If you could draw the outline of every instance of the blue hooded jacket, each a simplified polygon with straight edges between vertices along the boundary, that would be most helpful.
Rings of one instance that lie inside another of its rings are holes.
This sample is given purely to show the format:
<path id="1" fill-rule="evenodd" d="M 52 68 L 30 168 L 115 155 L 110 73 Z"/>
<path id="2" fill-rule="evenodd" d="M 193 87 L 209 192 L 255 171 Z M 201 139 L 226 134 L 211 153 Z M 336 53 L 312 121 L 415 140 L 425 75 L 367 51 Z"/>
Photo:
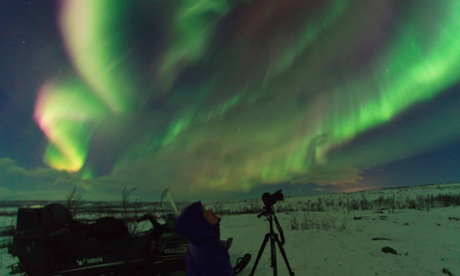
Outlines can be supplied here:
<path id="1" fill-rule="evenodd" d="M 175 228 L 177 233 L 189 241 L 186 259 L 186 268 L 188 276 L 233 276 L 234 272 L 230 260 L 229 254 L 225 246 L 220 239 L 220 232 L 219 223 L 212 225 L 208 222 L 204 216 L 204 210 L 201 202 L 195 202 L 189 206 L 181 213 L 177 219 Z"/>

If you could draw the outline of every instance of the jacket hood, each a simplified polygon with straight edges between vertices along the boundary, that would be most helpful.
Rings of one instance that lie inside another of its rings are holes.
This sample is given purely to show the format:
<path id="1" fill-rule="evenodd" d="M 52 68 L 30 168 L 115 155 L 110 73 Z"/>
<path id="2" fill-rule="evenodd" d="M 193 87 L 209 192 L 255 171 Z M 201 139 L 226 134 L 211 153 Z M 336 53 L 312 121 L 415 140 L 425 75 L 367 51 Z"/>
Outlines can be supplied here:
<path id="1" fill-rule="evenodd" d="M 203 206 L 200 201 L 195 202 L 183 210 L 176 220 L 176 232 L 183 237 L 189 241 L 193 242 L 206 239 L 215 238 L 220 238 L 219 223 L 212 225 L 208 222 L 204 216 L 204 210 Z"/>

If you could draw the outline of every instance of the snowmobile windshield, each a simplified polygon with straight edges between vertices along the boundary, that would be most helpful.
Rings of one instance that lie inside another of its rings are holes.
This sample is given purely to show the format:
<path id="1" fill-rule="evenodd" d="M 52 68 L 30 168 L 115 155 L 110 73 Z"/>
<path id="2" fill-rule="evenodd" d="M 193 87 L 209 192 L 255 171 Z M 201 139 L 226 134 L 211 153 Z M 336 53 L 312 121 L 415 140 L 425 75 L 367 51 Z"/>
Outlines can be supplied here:
<path id="1" fill-rule="evenodd" d="M 171 195 L 170 189 L 166 189 L 163 193 L 162 195 L 160 205 L 161 203 L 162 215 L 166 226 L 173 229 L 175 225 L 175 221 L 177 217 L 179 214 L 177 207 Z"/>

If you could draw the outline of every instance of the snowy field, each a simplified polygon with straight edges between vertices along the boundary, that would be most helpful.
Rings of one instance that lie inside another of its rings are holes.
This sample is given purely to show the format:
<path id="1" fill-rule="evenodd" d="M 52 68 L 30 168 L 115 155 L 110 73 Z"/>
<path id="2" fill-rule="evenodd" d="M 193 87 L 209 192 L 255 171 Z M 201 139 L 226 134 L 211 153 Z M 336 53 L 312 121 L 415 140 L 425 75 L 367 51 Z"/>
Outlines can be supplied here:
<path id="1" fill-rule="evenodd" d="M 432 209 L 428 212 L 412 210 L 403 210 L 392 213 L 377 213 L 370 211 L 357 211 L 350 214 L 332 213 L 310 214 L 310 220 L 318 222 L 318 229 L 291 230 L 290 226 L 292 217 L 291 213 L 277 215 L 286 237 L 284 248 L 293 271 L 298 275 L 442 275 L 442 271 L 449 271 L 454 275 L 460 275 L 460 221 L 448 217 L 460 218 L 460 207 Z M 247 270 L 240 274 L 248 276 L 269 226 L 262 219 L 258 219 L 252 215 L 226 216 L 222 223 L 222 237 L 234 236 L 233 248 L 229 249 L 233 260 L 247 252 L 251 253 L 254 259 Z M 270 245 L 268 244 L 256 269 L 255 275 L 273 275 L 270 266 Z M 278 251 L 277 257 L 278 275 L 289 275 L 284 261 Z M 394 248 L 396 255 L 381 252 L 384 247 Z M 335 228 L 321 229 L 321 224 L 327 225 L 331 221 L 335 224 Z"/>
<path id="2" fill-rule="evenodd" d="M 286 239 L 284 246 L 288 260 L 295 275 L 460 275 L 460 207 L 458 206 L 460 197 L 460 184 L 446 184 L 394 189 L 376 190 L 343 194 L 332 194 L 320 196 L 290 197 L 273 205 Z M 257 217 L 257 211 L 263 211 L 263 205 L 260 199 L 228 202 L 203 202 L 208 207 L 213 208 L 222 215 L 221 230 L 222 238 L 233 237 L 234 239 L 230 254 L 233 263 L 246 253 L 251 253 L 253 257 L 248 267 L 240 275 L 249 275 L 269 226 L 266 216 Z M 274 275 L 270 264 L 270 244 L 268 242 L 254 275 Z M 0 275 L 9 275 L 8 266 L 16 261 L 8 255 L 5 249 L 1 249 Z M 284 261 L 277 247 L 277 255 L 278 275 L 289 275 Z M 0 227 L 14 223 L 11 217 L 0 216 Z"/>

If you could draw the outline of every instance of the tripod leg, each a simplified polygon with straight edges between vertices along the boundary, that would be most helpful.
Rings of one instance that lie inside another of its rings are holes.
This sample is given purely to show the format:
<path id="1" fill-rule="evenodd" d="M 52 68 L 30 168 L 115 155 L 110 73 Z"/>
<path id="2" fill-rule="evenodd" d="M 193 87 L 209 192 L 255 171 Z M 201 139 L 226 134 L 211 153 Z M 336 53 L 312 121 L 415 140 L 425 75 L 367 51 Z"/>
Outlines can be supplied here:
<path id="1" fill-rule="evenodd" d="M 290 276 L 294 276 L 295 274 L 292 270 L 291 268 L 285 251 L 283 245 L 278 238 L 278 236 L 276 236 L 276 243 L 277 243 L 284 260 L 287 268 L 289 272 Z"/>
<path id="2" fill-rule="evenodd" d="M 272 236 L 270 236 L 271 250 L 271 262 L 273 271 L 273 275 L 276 276 L 277 276 L 277 267 L 276 250 L 276 241 L 278 241 L 278 237 L 276 234 Z"/>
<path id="3" fill-rule="evenodd" d="M 248 275 L 253 276 L 259 261 L 262 255 L 266 245 L 269 239 L 270 235 L 271 234 L 267 233 L 259 250 L 256 260 L 250 274 Z"/>

